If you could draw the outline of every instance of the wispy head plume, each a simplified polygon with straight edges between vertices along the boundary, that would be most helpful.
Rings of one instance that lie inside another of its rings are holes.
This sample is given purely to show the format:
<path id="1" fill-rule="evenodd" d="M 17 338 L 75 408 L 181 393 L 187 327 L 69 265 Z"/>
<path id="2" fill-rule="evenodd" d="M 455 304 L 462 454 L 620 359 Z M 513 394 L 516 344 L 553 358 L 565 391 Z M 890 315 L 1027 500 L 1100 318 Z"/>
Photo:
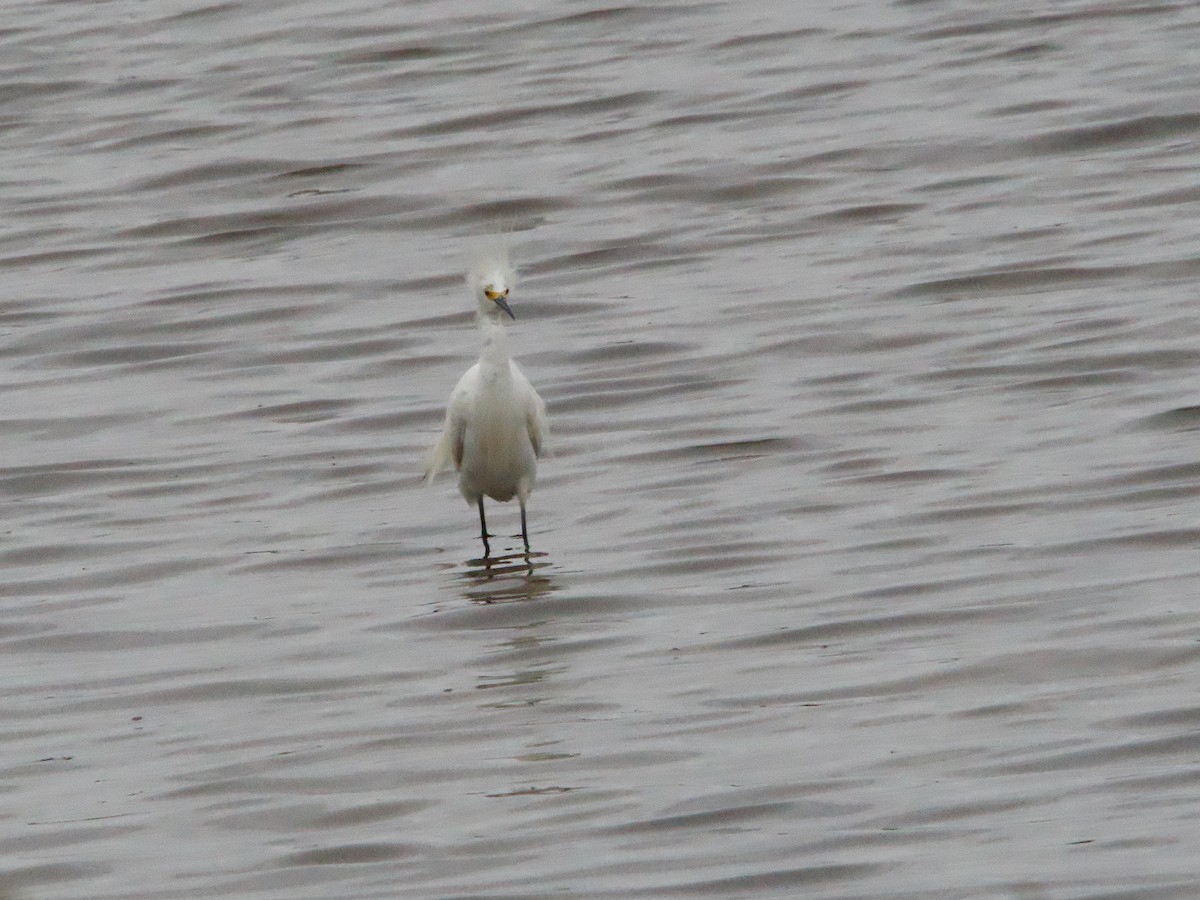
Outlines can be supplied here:
<path id="1" fill-rule="evenodd" d="M 507 285 L 511 287 L 515 279 L 515 272 L 510 262 L 507 241 L 503 235 L 491 235 L 474 239 L 468 246 L 467 265 L 467 283 L 473 290 L 482 282 L 498 277 Z"/>

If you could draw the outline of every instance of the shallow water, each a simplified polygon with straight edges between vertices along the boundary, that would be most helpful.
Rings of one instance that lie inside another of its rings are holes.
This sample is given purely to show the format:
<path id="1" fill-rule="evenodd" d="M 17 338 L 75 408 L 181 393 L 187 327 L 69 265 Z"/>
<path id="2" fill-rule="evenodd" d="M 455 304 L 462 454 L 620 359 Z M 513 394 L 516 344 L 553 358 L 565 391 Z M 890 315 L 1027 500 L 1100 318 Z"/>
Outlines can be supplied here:
<path id="1" fill-rule="evenodd" d="M 1192 898 L 1200 871 L 1198 520 L 1196 230 L 1200 10 L 1192 4 L 857 2 L 826 12 L 791 3 L 613 6 L 531 0 L 500 9 L 489 3 L 30 4 L 9 9 L 0 38 L 3 229 L 3 544 L 0 894 L 16 898 L 750 896 L 877 898 Z M 450 389 L 477 349 L 460 257 L 469 235 L 508 230 L 522 272 L 511 344 L 550 408 L 554 439 L 529 510 L 534 554 L 517 556 L 515 509 L 491 506 L 497 559 L 481 560 L 475 518 L 447 477 L 427 491 L 418 476 Z"/>

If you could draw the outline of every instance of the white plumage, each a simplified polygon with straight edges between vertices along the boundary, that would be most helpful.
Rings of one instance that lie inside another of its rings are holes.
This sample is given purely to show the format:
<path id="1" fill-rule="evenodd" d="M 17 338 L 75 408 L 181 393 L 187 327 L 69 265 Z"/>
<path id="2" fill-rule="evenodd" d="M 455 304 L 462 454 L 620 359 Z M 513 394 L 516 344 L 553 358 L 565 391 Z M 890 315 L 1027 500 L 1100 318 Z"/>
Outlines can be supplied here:
<path id="1" fill-rule="evenodd" d="M 549 435 L 544 402 L 509 355 L 503 315 L 515 318 L 506 300 L 515 277 L 502 247 L 494 247 L 477 258 L 466 277 L 478 301 L 478 318 L 483 344 L 479 361 L 463 375 L 450 397 L 441 436 L 428 454 L 425 476 L 430 483 L 439 472 L 452 466 L 459 472 L 459 488 L 467 503 L 478 506 L 485 556 L 490 554 L 483 500 L 485 496 L 501 502 L 517 497 L 520 505 L 523 542 L 529 551 L 525 506 L 536 479 L 537 460 Z"/>

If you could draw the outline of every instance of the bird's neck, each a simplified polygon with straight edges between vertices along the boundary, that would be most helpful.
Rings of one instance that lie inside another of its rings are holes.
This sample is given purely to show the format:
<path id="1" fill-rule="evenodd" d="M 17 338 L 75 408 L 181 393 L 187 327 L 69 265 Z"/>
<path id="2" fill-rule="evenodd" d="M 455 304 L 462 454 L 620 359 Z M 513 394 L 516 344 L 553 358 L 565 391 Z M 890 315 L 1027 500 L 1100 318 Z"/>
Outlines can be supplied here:
<path id="1" fill-rule="evenodd" d="M 506 328 L 501 322 L 486 315 L 480 315 L 479 322 L 482 339 L 482 349 L 480 360 L 485 367 L 490 366 L 502 373 L 507 373 L 509 366 L 509 357 Z"/>

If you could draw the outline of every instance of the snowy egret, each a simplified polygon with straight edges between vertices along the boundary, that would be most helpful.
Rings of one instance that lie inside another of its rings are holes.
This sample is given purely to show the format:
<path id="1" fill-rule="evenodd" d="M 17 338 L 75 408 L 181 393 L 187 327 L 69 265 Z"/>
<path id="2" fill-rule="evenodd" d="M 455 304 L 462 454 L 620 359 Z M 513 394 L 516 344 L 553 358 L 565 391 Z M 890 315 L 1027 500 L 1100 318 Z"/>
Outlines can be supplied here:
<path id="1" fill-rule="evenodd" d="M 510 358 L 503 315 L 516 320 L 506 300 L 515 277 L 503 247 L 495 246 L 477 253 L 466 278 L 478 301 L 478 322 L 483 340 L 480 360 L 463 375 L 449 398 L 442 434 L 428 454 L 425 477 L 430 484 L 439 472 L 453 465 L 458 471 L 459 488 L 467 503 L 478 507 L 485 558 L 490 555 L 483 496 L 503 502 L 518 498 L 521 514 L 521 531 L 526 553 L 529 547 L 525 508 L 536 478 L 536 464 L 549 433 L 544 403 L 516 363 Z"/>

